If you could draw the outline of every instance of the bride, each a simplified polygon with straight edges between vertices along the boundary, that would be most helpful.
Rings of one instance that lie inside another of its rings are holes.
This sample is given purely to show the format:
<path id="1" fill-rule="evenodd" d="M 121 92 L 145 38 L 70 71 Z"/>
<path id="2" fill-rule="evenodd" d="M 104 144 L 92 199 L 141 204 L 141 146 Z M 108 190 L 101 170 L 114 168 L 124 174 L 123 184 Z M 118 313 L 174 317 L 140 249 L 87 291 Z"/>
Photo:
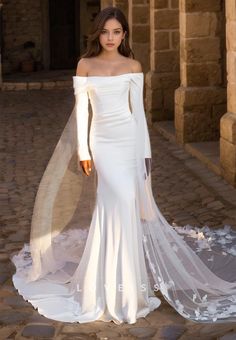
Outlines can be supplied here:
<path id="1" fill-rule="evenodd" d="M 159 290 L 167 301 L 185 318 L 200 322 L 220 322 L 236 320 L 236 276 L 231 274 L 231 279 L 227 280 L 227 273 L 236 271 L 234 256 L 220 256 L 220 251 L 212 250 L 208 252 L 216 257 L 211 266 L 198 255 L 166 220 L 159 210 L 154 200 L 151 185 L 151 153 L 149 135 L 143 105 L 143 88 L 144 76 L 140 63 L 134 57 L 129 45 L 129 28 L 125 16 L 117 7 L 107 7 L 97 15 L 89 36 L 87 50 L 78 63 L 76 74 L 73 78 L 75 106 L 58 142 L 41 180 L 35 202 L 31 227 L 30 244 L 25 244 L 22 250 L 11 258 L 16 267 L 16 272 L 13 276 L 13 282 L 19 293 L 45 316 L 54 320 L 85 323 L 97 320 L 132 323 L 159 307 L 161 302 L 154 293 Z M 93 112 L 90 120 L 90 104 Z"/>

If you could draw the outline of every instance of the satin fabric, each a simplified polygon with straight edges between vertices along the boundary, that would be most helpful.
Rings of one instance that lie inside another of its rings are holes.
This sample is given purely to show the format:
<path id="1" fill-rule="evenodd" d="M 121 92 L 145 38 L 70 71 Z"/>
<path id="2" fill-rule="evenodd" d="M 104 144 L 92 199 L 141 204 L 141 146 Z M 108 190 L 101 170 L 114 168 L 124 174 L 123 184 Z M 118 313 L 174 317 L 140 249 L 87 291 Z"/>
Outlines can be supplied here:
<path id="1" fill-rule="evenodd" d="M 32 303 L 43 315 L 56 320 L 74 322 L 86 322 L 96 320 L 133 323 L 140 317 L 159 307 L 160 301 L 155 295 L 155 291 L 160 290 L 163 296 L 183 317 L 200 323 L 236 321 L 236 258 L 230 254 L 223 254 L 221 244 L 208 252 L 209 257 L 200 257 L 193 245 L 188 244 L 165 219 L 156 204 L 152 194 L 150 165 L 151 153 L 149 137 L 143 104 L 143 89 L 144 77 L 143 73 L 129 73 L 116 76 L 74 77 L 75 107 L 55 149 L 43 176 L 37 194 L 33 214 L 30 245 L 25 245 L 21 252 L 12 258 L 17 270 L 13 278 L 14 285 L 24 297 Z M 91 175 L 87 178 L 76 165 L 78 152 L 80 160 L 92 159 L 94 167 Z M 89 125 L 89 101 L 92 109 L 92 119 Z M 209 261 L 216 253 L 215 260 Z"/>
<path id="2" fill-rule="evenodd" d="M 145 316 L 160 305 L 160 301 L 155 295 L 149 281 L 145 260 L 142 238 L 142 229 L 139 205 L 137 204 L 138 180 L 137 165 L 141 158 L 137 156 L 137 139 L 138 127 L 135 105 L 136 88 L 132 86 L 132 80 L 144 75 L 140 74 L 127 74 L 111 77 L 73 77 L 74 90 L 76 99 L 74 111 L 75 119 L 73 124 L 77 131 L 76 136 L 77 149 L 80 160 L 87 160 L 92 158 L 97 177 L 96 198 L 91 222 L 80 259 L 81 249 L 75 251 L 71 238 L 81 239 L 81 228 L 77 234 L 73 228 L 68 238 L 68 232 L 56 231 L 52 237 L 48 238 L 44 236 L 31 238 L 32 260 L 32 265 L 27 268 L 28 272 L 20 270 L 19 257 L 14 261 L 19 270 L 13 278 L 14 283 L 20 293 L 36 307 L 40 313 L 55 320 L 75 322 L 88 322 L 96 320 L 135 323 L 137 318 Z M 150 143 L 146 123 L 144 132 L 146 157 L 151 157 Z M 93 112 L 88 142 L 89 99 L 91 104 Z M 71 277 L 69 273 L 68 258 L 79 265 L 73 267 Z M 63 257 L 60 251 L 63 247 L 63 235 L 67 240 L 68 248 L 64 247 Z M 81 194 L 80 206 L 84 199 Z M 37 245 L 41 245 L 36 254 Z"/>

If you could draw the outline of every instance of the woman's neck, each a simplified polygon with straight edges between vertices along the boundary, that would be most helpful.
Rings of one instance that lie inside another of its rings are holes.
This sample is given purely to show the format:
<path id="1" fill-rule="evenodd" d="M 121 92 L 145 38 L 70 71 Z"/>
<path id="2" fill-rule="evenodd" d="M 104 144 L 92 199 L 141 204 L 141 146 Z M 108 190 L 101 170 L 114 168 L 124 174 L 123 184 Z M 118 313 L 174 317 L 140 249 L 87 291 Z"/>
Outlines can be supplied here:
<path id="1" fill-rule="evenodd" d="M 120 59 L 121 55 L 117 51 L 111 52 L 103 51 L 99 54 L 98 58 L 104 60 L 111 62 L 116 61 L 119 59 Z"/>

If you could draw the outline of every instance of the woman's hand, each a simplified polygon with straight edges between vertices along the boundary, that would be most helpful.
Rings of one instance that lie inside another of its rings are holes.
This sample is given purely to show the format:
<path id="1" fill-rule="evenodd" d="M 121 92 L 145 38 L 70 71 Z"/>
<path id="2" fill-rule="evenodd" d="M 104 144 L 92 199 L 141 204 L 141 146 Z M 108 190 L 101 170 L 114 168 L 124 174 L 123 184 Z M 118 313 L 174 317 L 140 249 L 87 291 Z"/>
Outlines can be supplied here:
<path id="1" fill-rule="evenodd" d="M 89 176 L 92 170 L 92 161 L 90 160 L 82 160 L 84 161 L 80 161 L 80 165 L 82 168 L 84 173 L 88 176 Z"/>

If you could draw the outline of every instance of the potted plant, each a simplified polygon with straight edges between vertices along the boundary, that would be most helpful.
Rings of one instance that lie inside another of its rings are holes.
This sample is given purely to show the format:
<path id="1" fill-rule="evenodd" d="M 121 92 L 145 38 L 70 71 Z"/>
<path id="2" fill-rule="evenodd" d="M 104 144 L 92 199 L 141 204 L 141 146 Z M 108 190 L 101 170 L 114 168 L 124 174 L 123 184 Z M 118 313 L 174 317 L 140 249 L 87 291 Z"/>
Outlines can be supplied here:
<path id="1" fill-rule="evenodd" d="M 24 44 L 24 48 L 27 52 L 27 56 L 21 63 L 21 68 L 22 72 L 32 72 L 36 70 L 42 69 L 41 58 L 40 50 L 35 47 L 35 43 L 31 41 L 29 41 Z"/>

